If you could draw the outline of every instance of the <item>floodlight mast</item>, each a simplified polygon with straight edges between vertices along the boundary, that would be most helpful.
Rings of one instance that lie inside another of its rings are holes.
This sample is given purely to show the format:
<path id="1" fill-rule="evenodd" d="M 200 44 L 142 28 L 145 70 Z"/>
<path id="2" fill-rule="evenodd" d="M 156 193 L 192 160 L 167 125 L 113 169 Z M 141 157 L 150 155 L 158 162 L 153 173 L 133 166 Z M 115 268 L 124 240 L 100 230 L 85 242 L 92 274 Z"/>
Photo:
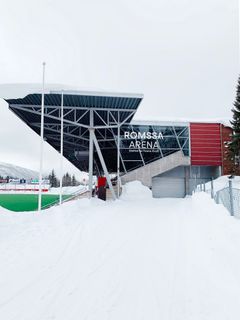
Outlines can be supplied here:
<path id="1" fill-rule="evenodd" d="M 63 177 L 63 117 L 64 109 L 63 111 L 64 101 L 64 96 L 63 91 L 62 89 L 61 98 L 61 130 L 60 147 L 60 189 L 59 200 L 60 206 L 62 203 L 62 195 Z"/>
<path id="2" fill-rule="evenodd" d="M 41 111 L 41 125 L 40 136 L 41 134 L 40 143 L 40 160 L 39 179 L 39 185 L 38 204 L 38 210 L 39 214 L 41 212 L 42 204 L 42 180 L 43 162 L 43 152 L 44 134 L 44 102 L 45 84 L 45 68 L 46 64 L 47 63 L 43 62 L 43 66 L 42 85 L 42 92 Z"/>
<path id="3" fill-rule="evenodd" d="M 90 112 L 90 120 L 89 137 L 89 183 L 88 181 L 89 196 L 88 194 L 89 200 L 92 196 L 93 184 L 93 154 L 94 150 L 93 139 L 94 125 L 94 121 L 93 117 L 94 117 L 92 108 L 89 112 Z"/>

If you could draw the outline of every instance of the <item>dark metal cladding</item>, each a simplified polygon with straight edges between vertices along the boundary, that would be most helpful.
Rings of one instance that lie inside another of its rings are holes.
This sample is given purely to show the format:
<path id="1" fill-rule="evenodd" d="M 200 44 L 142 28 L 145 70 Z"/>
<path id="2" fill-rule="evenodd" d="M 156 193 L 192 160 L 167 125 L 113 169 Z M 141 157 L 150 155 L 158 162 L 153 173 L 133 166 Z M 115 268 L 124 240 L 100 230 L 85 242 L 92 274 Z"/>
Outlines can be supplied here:
<path id="1" fill-rule="evenodd" d="M 143 96 L 139 95 L 125 94 L 106 94 L 102 93 L 98 95 L 97 93 L 82 94 L 64 92 L 64 120 L 73 123 L 64 126 L 64 156 L 73 164 L 81 170 L 88 171 L 88 166 L 89 130 L 83 126 L 89 126 L 89 114 L 85 112 L 92 109 L 94 110 L 98 109 L 97 114 L 94 115 L 94 126 L 102 126 L 104 121 L 109 121 L 109 109 L 116 119 L 119 112 L 119 122 L 130 123 L 136 111 L 142 100 Z M 51 92 L 44 95 L 45 116 L 44 129 L 44 139 L 54 148 L 59 152 L 60 150 L 60 122 L 61 92 L 53 93 Z M 40 121 L 41 123 L 40 111 L 42 96 L 40 93 L 26 95 L 24 98 L 14 99 L 6 99 L 11 110 L 24 122 L 40 136 Z M 109 171 L 117 171 L 111 164 L 116 157 L 116 128 L 104 129 L 95 130 L 95 134 L 99 140 L 99 144 L 104 156 L 105 160 L 110 166 Z M 95 153 L 95 174 L 99 169 L 99 159 Z"/>
<path id="2" fill-rule="evenodd" d="M 117 110 L 120 109 L 137 109 L 142 99 L 142 98 L 131 97 L 113 96 L 95 96 L 87 95 L 65 94 L 64 92 L 64 106 L 78 107 L 91 108 L 97 107 L 109 109 L 107 108 L 113 108 Z M 9 104 L 26 105 L 24 106 L 31 105 L 41 105 L 41 94 L 30 94 L 25 97 L 18 99 L 8 99 L 6 100 Z M 45 106 L 61 106 L 61 94 L 55 94 L 49 93 L 51 94 L 45 94 Z"/>

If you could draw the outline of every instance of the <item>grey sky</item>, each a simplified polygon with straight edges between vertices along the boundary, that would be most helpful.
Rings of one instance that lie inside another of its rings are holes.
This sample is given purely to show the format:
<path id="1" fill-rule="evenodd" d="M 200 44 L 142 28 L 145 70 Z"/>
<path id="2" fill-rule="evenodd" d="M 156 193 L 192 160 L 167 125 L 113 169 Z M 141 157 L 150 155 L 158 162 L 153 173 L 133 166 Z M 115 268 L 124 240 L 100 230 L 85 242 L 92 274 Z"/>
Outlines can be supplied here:
<path id="1" fill-rule="evenodd" d="M 182 118 L 214 118 L 229 117 L 232 103 L 234 99 L 236 82 L 239 70 L 238 55 L 238 0 L 117 0 L 88 1 L 76 0 L 62 1 L 2 0 L 0 14 L 1 57 L 0 62 L 0 83 L 41 82 L 41 64 L 44 59 L 47 63 L 46 79 L 47 83 L 62 83 L 79 87 L 128 92 L 144 93 L 145 97 L 136 117 L 141 119 Z M 37 155 L 39 147 L 37 136 L 8 111 L 4 102 L 1 102 L 0 153 L 0 161 L 10 162 L 38 169 Z M 47 147 L 48 162 L 44 164 L 46 169 L 51 168 L 56 162 L 56 152 Z"/>

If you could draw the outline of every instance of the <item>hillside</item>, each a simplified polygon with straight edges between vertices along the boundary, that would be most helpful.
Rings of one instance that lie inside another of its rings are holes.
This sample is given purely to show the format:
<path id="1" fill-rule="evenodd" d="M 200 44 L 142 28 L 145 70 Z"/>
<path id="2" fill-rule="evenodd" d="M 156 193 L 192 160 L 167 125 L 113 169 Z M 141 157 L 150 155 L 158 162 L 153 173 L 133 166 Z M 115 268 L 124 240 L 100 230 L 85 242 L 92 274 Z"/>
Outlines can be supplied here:
<path id="1" fill-rule="evenodd" d="M 0 162 L 0 176 L 4 177 L 4 178 L 8 176 L 16 178 L 22 178 L 26 179 L 37 178 L 38 176 L 38 172 L 25 168 L 11 164 L 7 163 Z"/>

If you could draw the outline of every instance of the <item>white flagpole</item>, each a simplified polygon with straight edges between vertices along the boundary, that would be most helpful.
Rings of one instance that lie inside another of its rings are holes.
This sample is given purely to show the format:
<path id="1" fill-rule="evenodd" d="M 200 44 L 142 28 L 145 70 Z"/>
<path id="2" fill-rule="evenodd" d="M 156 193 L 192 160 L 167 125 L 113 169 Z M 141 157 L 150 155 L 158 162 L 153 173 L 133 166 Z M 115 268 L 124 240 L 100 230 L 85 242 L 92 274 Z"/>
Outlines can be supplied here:
<path id="1" fill-rule="evenodd" d="M 60 206 L 62 203 L 62 192 L 63 168 L 63 101 L 64 97 L 63 92 L 62 90 L 61 101 L 61 134 L 60 151 L 60 191 L 59 198 Z"/>
<path id="2" fill-rule="evenodd" d="M 41 212 L 42 202 L 42 183 L 43 159 L 43 151 L 44 133 L 44 100 L 45 82 L 45 68 L 46 64 L 47 63 L 43 62 L 43 69 L 42 88 L 42 92 L 41 111 L 41 130 L 40 134 L 41 134 L 40 153 L 40 160 L 39 179 L 39 186 L 38 205 L 38 210 L 39 214 Z"/>
<path id="3" fill-rule="evenodd" d="M 240 72 L 240 0 L 238 2 L 238 65 L 239 69 L 238 72 Z"/>

